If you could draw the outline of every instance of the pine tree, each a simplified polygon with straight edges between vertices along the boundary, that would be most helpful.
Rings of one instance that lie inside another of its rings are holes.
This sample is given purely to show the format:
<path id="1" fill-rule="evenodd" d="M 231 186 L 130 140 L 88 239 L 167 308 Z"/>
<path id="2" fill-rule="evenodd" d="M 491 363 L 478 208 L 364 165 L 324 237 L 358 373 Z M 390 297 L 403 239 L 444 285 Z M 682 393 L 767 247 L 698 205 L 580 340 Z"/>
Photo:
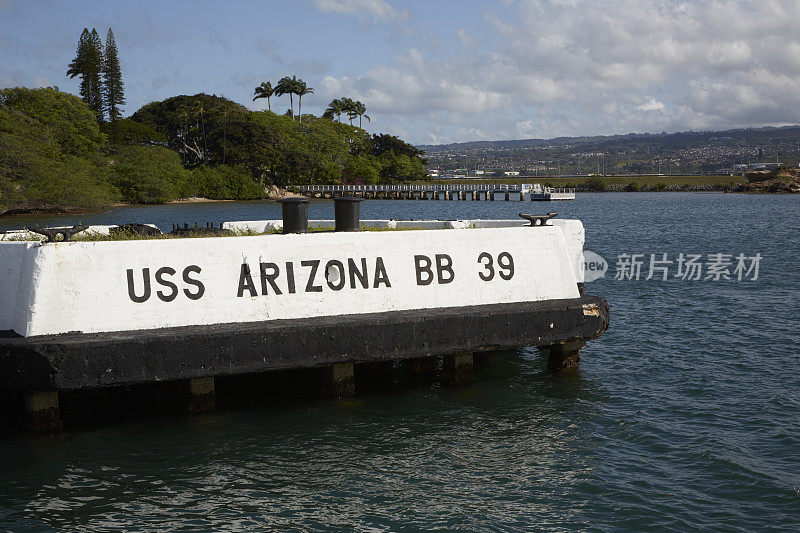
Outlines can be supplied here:
<path id="1" fill-rule="evenodd" d="M 103 102 L 102 74 L 104 62 L 103 53 L 103 44 L 96 29 L 93 29 L 89 36 L 84 75 L 88 80 L 89 99 L 86 104 L 97 114 L 99 123 L 104 121 Z"/>
<path id="2" fill-rule="evenodd" d="M 119 106 L 125 104 L 124 91 L 124 85 L 122 81 L 121 71 L 115 39 L 112 30 L 109 28 L 106 39 L 105 48 L 105 57 L 103 67 L 103 90 L 104 108 L 108 115 L 109 120 L 112 124 L 112 136 L 116 136 L 115 124 L 120 117 L 122 111 Z"/>
<path id="3" fill-rule="evenodd" d="M 68 65 L 67 76 L 73 78 L 77 76 L 81 76 L 81 80 L 79 92 L 82 99 L 88 104 L 90 100 L 89 79 L 85 76 L 89 44 L 90 34 L 87 28 L 84 28 L 80 37 L 75 59 Z"/>

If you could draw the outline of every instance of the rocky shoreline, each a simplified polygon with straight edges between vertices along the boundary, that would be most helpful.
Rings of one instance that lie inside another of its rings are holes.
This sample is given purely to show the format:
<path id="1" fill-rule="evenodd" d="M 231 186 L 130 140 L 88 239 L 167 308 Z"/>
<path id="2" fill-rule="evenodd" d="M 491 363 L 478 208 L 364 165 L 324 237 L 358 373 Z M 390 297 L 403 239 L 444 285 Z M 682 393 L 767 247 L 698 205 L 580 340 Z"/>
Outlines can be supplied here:
<path id="1" fill-rule="evenodd" d="M 756 172 L 747 174 L 748 183 L 740 185 L 736 188 L 735 192 L 763 194 L 777 194 L 800 193 L 800 169 L 779 168 L 768 172 Z"/>

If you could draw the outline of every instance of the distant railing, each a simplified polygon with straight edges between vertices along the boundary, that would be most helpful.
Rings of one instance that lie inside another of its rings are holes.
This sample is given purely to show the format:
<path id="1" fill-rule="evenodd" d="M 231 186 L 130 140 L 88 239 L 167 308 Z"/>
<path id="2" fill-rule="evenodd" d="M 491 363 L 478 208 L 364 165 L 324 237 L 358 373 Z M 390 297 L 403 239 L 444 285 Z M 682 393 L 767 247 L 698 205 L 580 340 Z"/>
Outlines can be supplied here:
<path id="1" fill-rule="evenodd" d="M 304 185 L 295 187 L 302 192 L 390 192 L 413 191 L 493 191 L 524 192 L 542 188 L 537 184 L 445 184 L 411 185 L 389 184 L 391 185 Z"/>
<path id="2" fill-rule="evenodd" d="M 419 185 L 385 184 L 383 185 L 302 185 L 293 187 L 297 192 L 309 194 L 320 193 L 385 193 L 415 191 L 426 192 L 462 192 L 513 193 L 541 195 L 557 193 L 562 194 L 575 194 L 575 188 L 556 188 L 544 187 L 539 184 L 431 184 Z"/>

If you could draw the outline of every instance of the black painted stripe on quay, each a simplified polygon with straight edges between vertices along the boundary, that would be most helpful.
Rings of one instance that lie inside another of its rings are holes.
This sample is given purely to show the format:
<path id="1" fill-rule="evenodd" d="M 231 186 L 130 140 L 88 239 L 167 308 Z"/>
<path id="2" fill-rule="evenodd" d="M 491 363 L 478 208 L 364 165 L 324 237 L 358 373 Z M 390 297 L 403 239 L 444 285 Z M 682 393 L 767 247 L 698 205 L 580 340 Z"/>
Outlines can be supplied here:
<path id="1" fill-rule="evenodd" d="M 502 349 L 523 346 L 539 346 L 595 339 L 607 329 L 610 320 L 606 299 L 592 296 L 570 299 L 334 316 L 246 323 L 223 324 L 92 334 L 71 333 L 23 338 L 0 337 L 0 389 L 65 390 L 320 366 L 336 362 L 394 360 L 431 355 L 444 355 L 490 348 Z"/>

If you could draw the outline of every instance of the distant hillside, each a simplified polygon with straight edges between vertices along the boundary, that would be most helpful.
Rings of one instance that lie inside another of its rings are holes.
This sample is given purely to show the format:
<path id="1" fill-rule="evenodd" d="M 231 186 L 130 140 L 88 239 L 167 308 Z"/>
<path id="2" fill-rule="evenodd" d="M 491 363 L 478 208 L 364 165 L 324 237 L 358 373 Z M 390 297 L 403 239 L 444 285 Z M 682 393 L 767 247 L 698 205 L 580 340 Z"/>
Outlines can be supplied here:
<path id="1" fill-rule="evenodd" d="M 664 144 L 689 143 L 696 142 L 703 143 L 712 139 L 716 141 L 726 138 L 738 140 L 749 140 L 755 142 L 762 142 L 766 139 L 791 137 L 800 138 L 800 125 L 779 127 L 745 128 L 717 131 L 695 131 L 679 132 L 670 134 L 663 132 L 658 134 L 644 133 L 631 133 L 618 135 L 600 136 L 561 137 L 549 139 L 530 139 L 487 141 L 479 141 L 433 145 L 418 145 L 429 154 L 441 151 L 464 149 L 490 149 L 538 147 L 589 144 L 603 144 L 632 142 L 650 142 Z"/>
<path id="2" fill-rule="evenodd" d="M 773 161 L 792 163 L 800 162 L 800 126 L 737 129 L 721 131 L 692 131 L 675 133 L 647 134 L 632 133 L 623 135 L 492 141 L 486 141 L 420 146 L 428 155 L 431 167 L 446 169 L 468 168 L 473 170 L 478 168 L 514 170 L 527 174 L 551 174 L 599 172 L 628 174 L 669 172 L 676 173 L 710 173 L 739 164 Z"/>

